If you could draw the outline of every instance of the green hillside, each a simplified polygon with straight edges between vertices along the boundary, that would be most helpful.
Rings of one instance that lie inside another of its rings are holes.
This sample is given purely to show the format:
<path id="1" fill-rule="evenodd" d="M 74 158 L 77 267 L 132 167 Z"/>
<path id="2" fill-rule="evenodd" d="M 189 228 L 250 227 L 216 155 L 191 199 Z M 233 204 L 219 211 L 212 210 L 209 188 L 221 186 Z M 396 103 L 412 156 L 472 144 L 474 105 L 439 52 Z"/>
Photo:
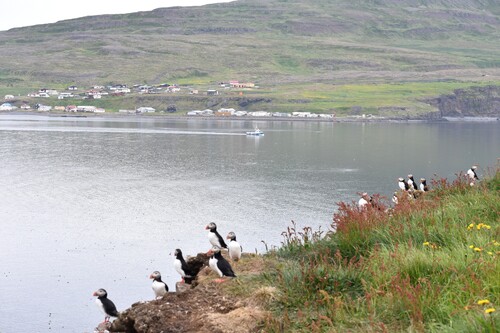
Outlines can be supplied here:
<path id="1" fill-rule="evenodd" d="M 130 14 L 94 16 L 0 32 L 0 92 L 13 88 L 27 91 L 44 86 L 59 88 L 72 84 L 86 87 L 116 83 L 137 84 L 175 83 L 202 90 L 217 87 L 217 83 L 232 80 L 256 83 L 260 88 L 245 92 L 256 98 L 269 98 L 281 109 L 297 109 L 296 101 L 310 103 L 313 110 L 326 111 L 360 106 L 374 112 L 385 107 L 404 107 L 415 113 L 436 110 L 422 102 L 422 98 L 433 97 L 441 93 L 451 93 L 454 88 L 500 83 L 500 42 L 500 5 L 494 0 L 421 0 L 417 1 L 375 0 L 370 1 L 322 0 L 239 0 L 229 3 L 183 8 L 166 8 Z M 395 101 L 399 95 L 382 93 L 378 98 L 389 97 L 387 102 L 371 102 L 366 99 L 345 99 L 332 93 L 340 86 L 379 85 L 406 84 L 408 93 L 403 102 Z M 423 93 L 419 88 L 413 97 L 413 87 L 422 83 L 432 83 L 439 86 L 437 90 L 429 89 Z M 184 104 L 194 106 L 192 101 Z"/>

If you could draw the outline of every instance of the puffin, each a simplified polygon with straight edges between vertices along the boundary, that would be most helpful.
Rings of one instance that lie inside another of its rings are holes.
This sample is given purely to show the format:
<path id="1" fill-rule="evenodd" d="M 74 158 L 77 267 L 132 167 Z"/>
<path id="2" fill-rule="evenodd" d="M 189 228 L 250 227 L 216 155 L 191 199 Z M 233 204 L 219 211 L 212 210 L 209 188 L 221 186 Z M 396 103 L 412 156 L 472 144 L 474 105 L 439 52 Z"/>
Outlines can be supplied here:
<path id="1" fill-rule="evenodd" d="M 213 246 L 208 252 L 207 254 L 210 255 L 209 266 L 214 272 L 218 274 L 221 278 L 215 281 L 220 282 L 226 281 L 222 278 L 226 277 L 236 277 L 236 276 L 231 266 L 227 260 L 223 258 L 221 252 L 221 248 L 217 246 Z"/>
<path id="2" fill-rule="evenodd" d="M 109 322 L 110 317 L 116 317 L 118 316 L 118 312 L 115 305 L 112 301 L 107 298 L 107 293 L 105 289 L 101 288 L 99 289 L 93 293 L 93 296 L 97 296 L 96 303 L 99 308 L 104 312 L 105 316 L 104 322 Z"/>
<path id="3" fill-rule="evenodd" d="M 408 177 L 408 186 L 413 190 L 418 190 L 418 188 L 417 183 L 416 183 L 412 174 L 409 174 Z"/>
<path id="4" fill-rule="evenodd" d="M 226 239 L 230 239 L 229 240 L 228 246 L 229 256 L 232 260 L 237 261 L 241 258 L 242 250 L 242 249 L 241 245 L 237 242 L 235 233 L 233 232 L 229 232 L 226 238 Z"/>
<path id="5" fill-rule="evenodd" d="M 155 271 L 150 275 L 150 279 L 153 279 L 152 288 L 155 294 L 155 298 L 157 299 L 163 297 L 169 290 L 168 285 L 164 282 L 163 282 L 161 278 L 161 274 L 159 271 Z"/>
<path id="6" fill-rule="evenodd" d="M 394 192 L 392 198 L 392 202 L 396 205 L 398 204 L 399 200 L 398 196 L 398 192 Z"/>
<path id="7" fill-rule="evenodd" d="M 408 191 L 410 188 L 408 184 L 404 179 L 405 178 L 400 177 L 398 180 L 398 184 L 400 189 L 403 191 Z"/>
<path id="8" fill-rule="evenodd" d="M 216 246 L 220 248 L 227 248 L 227 246 L 222 237 L 217 231 L 217 227 L 215 223 L 213 222 L 212 222 L 207 225 L 205 229 L 210 231 L 209 232 L 207 236 L 209 240 L 212 245 L 212 246 Z"/>
<path id="9" fill-rule="evenodd" d="M 363 192 L 365 193 L 362 193 L 361 197 L 358 202 L 358 207 L 361 208 L 365 207 L 370 201 L 371 203 L 371 199 L 367 192 Z"/>
<path id="10" fill-rule="evenodd" d="M 421 178 L 420 181 L 420 189 L 422 192 L 426 192 L 429 191 L 428 184 L 427 186 L 426 180 L 425 178 Z"/>
<path id="11" fill-rule="evenodd" d="M 183 256 L 181 249 L 176 249 L 174 252 L 175 259 L 174 260 L 174 267 L 176 271 L 180 274 L 182 279 L 182 283 L 186 282 L 185 279 L 187 279 L 187 283 L 191 283 L 192 279 L 193 279 L 195 274 L 193 274 L 192 270 L 188 265 Z"/>
<path id="12" fill-rule="evenodd" d="M 478 166 L 474 165 L 467 171 L 467 174 L 472 181 L 479 180 L 479 179 L 476 172 L 474 171 L 478 168 L 476 167 Z"/>

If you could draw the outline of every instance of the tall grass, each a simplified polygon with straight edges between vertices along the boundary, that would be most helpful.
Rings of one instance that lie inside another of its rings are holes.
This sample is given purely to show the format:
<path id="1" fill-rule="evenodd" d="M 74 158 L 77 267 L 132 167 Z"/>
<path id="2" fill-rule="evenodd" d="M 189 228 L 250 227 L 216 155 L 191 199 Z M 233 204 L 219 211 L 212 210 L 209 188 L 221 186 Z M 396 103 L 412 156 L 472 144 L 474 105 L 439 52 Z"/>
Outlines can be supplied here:
<path id="1" fill-rule="evenodd" d="M 293 224 L 284 234 L 283 246 L 270 256 L 283 262 L 273 279 L 280 296 L 273 304 L 274 315 L 265 322 L 265 332 L 500 332 L 500 326 L 500 221 L 500 168 L 491 178 L 473 186 L 469 185 L 468 179 L 460 173 L 453 182 L 443 179 L 433 180 L 433 191 L 421 195 L 416 199 L 401 195 L 398 205 L 389 209 L 379 197 L 374 205 L 362 210 L 353 204 L 339 203 L 328 234 L 307 229 L 298 232 Z"/>

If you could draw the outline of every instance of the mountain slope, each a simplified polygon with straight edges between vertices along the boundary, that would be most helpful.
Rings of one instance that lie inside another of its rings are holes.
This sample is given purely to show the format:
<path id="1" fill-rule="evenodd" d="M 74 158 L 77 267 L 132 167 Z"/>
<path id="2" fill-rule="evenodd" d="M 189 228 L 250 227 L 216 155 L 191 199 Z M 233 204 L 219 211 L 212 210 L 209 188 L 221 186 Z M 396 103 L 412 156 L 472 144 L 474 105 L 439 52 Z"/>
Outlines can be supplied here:
<path id="1" fill-rule="evenodd" d="M 73 83 L 84 87 L 114 83 L 139 84 L 176 83 L 204 89 L 216 87 L 218 82 L 233 80 L 257 83 L 261 88 L 258 98 L 278 97 L 282 99 L 281 109 L 299 110 L 294 101 L 317 101 L 316 109 L 321 110 L 358 105 L 371 107 L 370 103 L 328 94 L 339 85 L 429 82 L 451 82 L 454 86 L 439 87 L 434 94 L 464 87 L 453 82 L 498 84 L 500 80 L 500 43 L 500 5 L 494 0 L 351 0 L 239 0 L 234 2 L 196 7 L 161 8 L 152 11 L 118 15 L 92 16 L 0 32 L 0 92 L 7 91 L 1 86 L 22 88 L 26 91 L 42 86 L 63 87 Z M 428 91 L 413 97 L 409 103 L 378 103 L 375 107 L 395 106 L 412 108 L 416 98 L 430 97 Z M 343 102 L 337 105 L 324 105 L 325 101 L 333 98 Z M 428 106 L 422 106 L 423 111 L 429 111 Z"/>

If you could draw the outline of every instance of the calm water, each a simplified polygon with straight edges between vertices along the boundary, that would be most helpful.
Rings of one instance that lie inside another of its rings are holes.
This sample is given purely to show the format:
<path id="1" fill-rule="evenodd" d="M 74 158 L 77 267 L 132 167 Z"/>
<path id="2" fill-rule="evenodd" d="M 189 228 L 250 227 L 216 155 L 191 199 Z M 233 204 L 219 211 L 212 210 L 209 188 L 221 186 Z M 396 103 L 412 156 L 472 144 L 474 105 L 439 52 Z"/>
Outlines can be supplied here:
<path id="1" fill-rule="evenodd" d="M 452 179 L 457 172 L 464 171 L 474 164 L 480 165 L 480 176 L 500 158 L 500 126 L 498 122 L 480 123 L 403 124 L 399 123 L 372 124 L 297 122 L 227 121 L 191 119 L 178 120 L 75 118 L 1 115 L 0 120 L 0 292 L 3 300 L 0 310 L 0 332 L 90 332 L 103 318 L 90 294 L 103 286 L 120 311 L 137 301 L 153 299 L 149 273 L 158 269 L 172 290 L 179 277 L 173 268 L 171 252 L 180 247 L 185 254 L 195 254 L 210 249 L 204 228 L 209 221 L 217 222 L 221 235 L 233 230 L 246 251 L 264 251 L 263 241 L 270 245 L 280 245 L 282 231 L 294 220 L 300 225 L 327 228 L 338 201 L 358 200 L 356 192 L 380 193 L 388 197 L 397 187 L 397 178 L 409 174 L 430 179 L 435 174 Z M 241 134 L 257 125 L 266 133 L 264 137 L 247 137 Z"/>

